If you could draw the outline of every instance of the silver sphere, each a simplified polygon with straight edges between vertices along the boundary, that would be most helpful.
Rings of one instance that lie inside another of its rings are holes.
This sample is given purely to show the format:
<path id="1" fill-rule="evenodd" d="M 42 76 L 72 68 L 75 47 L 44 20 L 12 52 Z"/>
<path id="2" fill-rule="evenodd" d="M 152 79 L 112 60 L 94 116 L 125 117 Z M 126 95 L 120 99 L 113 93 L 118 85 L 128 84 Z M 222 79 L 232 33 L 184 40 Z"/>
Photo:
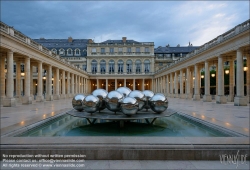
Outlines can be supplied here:
<path id="1" fill-rule="evenodd" d="M 144 90 L 142 93 L 144 94 L 146 99 L 146 103 L 144 107 L 146 110 L 150 109 L 149 100 L 150 98 L 154 96 L 154 93 L 152 91 L 148 90 Z"/>
<path id="2" fill-rule="evenodd" d="M 115 91 L 117 91 L 123 94 L 125 96 L 123 97 L 127 97 L 131 91 L 129 88 L 125 87 L 120 87 Z"/>
<path id="3" fill-rule="evenodd" d="M 142 110 L 146 103 L 146 99 L 144 94 L 140 91 L 139 90 L 135 90 L 131 92 L 128 96 L 128 97 L 132 97 L 136 99 L 139 104 L 139 110 Z"/>
<path id="4" fill-rule="evenodd" d="M 168 101 L 166 97 L 162 94 L 160 93 L 155 94 L 152 98 L 151 98 L 149 103 L 150 105 L 150 107 L 154 112 L 159 113 L 164 112 L 168 107 Z"/>
<path id="5" fill-rule="evenodd" d="M 121 92 L 116 91 L 112 91 L 110 92 L 109 92 L 105 100 L 106 101 L 106 105 L 107 109 L 110 109 L 108 110 L 116 112 L 120 110 L 121 102 L 123 99 L 123 94 L 119 93 Z"/>
<path id="6" fill-rule="evenodd" d="M 123 99 L 121 103 L 121 110 L 125 115 L 129 116 L 137 113 L 138 109 L 139 109 L 139 105 L 136 99 L 132 97 L 127 97 Z"/>
<path id="7" fill-rule="evenodd" d="M 74 96 L 72 100 L 72 105 L 75 110 L 82 111 L 83 109 L 82 103 L 85 97 L 86 96 L 82 94 L 78 94 Z"/>
<path id="8" fill-rule="evenodd" d="M 96 112 L 99 108 L 99 98 L 94 96 L 95 95 L 89 95 L 85 97 L 83 101 L 83 107 L 85 111 L 89 113 L 93 113 Z"/>
<path id="9" fill-rule="evenodd" d="M 106 90 L 102 89 L 97 89 L 93 91 L 92 94 L 93 95 L 99 98 L 100 102 L 99 107 L 99 113 L 101 109 L 102 110 L 106 108 L 105 103 L 105 98 L 107 97 L 108 93 Z"/>

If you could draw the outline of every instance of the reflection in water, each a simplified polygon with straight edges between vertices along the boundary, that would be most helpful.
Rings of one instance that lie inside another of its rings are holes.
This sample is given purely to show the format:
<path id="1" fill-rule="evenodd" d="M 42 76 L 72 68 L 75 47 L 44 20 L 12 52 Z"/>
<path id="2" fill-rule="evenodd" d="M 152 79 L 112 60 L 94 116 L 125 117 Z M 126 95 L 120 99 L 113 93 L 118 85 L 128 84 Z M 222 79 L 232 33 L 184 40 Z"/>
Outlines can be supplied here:
<path id="1" fill-rule="evenodd" d="M 119 128 L 119 122 L 104 120 L 97 120 L 96 123 L 91 125 L 85 118 L 79 118 L 75 117 L 65 114 L 28 131 L 23 133 L 18 136 L 56 136 L 142 136 L 177 137 L 184 137 L 182 136 L 191 137 L 225 137 L 229 135 L 217 130 L 208 127 L 202 124 L 188 119 L 178 114 L 175 114 L 170 117 L 158 118 L 154 123 L 154 125 L 147 124 L 145 120 L 139 120 L 129 121 L 125 122 L 124 128 Z"/>

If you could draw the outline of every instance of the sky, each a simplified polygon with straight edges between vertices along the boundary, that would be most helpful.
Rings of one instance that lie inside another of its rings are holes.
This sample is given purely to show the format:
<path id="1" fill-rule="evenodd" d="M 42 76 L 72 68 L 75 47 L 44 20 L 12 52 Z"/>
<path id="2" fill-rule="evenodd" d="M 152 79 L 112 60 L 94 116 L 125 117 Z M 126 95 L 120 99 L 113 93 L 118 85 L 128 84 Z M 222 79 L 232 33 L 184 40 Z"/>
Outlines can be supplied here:
<path id="1" fill-rule="evenodd" d="M 108 40 L 121 40 L 123 36 L 125 38 L 141 42 L 154 42 L 156 47 L 169 45 L 174 47 L 178 45 L 186 47 L 190 41 L 195 46 L 200 46 L 249 19 L 249 1 L 70 1 L 1 1 L 1 21 L 13 27 L 29 37 L 35 39 L 42 37 L 46 39 L 66 39 L 71 36 L 74 39 L 94 39 L 96 43 Z"/>

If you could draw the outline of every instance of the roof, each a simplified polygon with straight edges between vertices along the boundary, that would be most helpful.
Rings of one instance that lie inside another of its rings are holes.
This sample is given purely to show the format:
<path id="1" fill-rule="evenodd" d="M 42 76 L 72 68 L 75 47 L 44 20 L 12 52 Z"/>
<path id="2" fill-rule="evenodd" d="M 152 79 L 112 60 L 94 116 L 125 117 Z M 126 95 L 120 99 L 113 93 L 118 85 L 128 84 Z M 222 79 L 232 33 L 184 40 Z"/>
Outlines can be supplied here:
<path id="1" fill-rule="evenodd" d="M 105 43 L 112 44 L 124 44 L 123 40 L 107 40 L 100 43 L 103 44 L 107 44 Z M 126 40 L 127 45 L 129 43 L 133 44 L 131 43 L 139 44 L 141 43 L 133 40 Z"/>
<path id="2" fill-rule="evenodd" d="M 188 46 L 184 47 L 159 47 L 154 49 L 154 53 L 157 53 L 155 54 L 160 53 L 188 53 L 196 49 L 197 48 L 199 48 L 199 46 Z"/>
<path id="3" fill-rule="evenodd" d="M 57 51 L 62 48 L 65 50 L 68 50 L 66 49 L 71 48 L 72 50 L 79 49 L 80 49 L 81 53 L 81 56 L 87 56 L 87 47 L 88 39 L 73 39 L 72 42 L 69 42 L 68 39 L 33 39 L 33 40 L 49 49 L 49 50 L 56 49 Z M 83 51 L 84 50 L 86 51 Z"/>

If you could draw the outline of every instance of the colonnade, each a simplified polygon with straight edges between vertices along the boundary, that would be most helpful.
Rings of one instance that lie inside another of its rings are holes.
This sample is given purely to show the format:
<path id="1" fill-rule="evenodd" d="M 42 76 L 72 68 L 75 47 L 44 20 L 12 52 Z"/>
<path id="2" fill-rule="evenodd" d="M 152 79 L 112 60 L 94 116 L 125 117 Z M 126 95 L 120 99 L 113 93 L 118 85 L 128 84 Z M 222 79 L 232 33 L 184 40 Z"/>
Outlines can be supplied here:
<path id="1" fill-rule="evenodd" d="M 23 104 L 30 104 L 34 101 L 41 102 L 46 100 L 49 101 L 63 99 L 73 96 L 78 93 L 89 93 L 89 80 L 84 75 L 80 74 L 76 74 L 65 70 L 65 68 L 59 68 L 56 66 L 38 60 L 30 56 L 21 56 L 15 53 L 11 50 L 7 50 L 6 52 L 2 52 L 1 59 L 0 69 L 1 77 L 1 98 L 3 105 L 8 107 L 17 105 L 15 103 L 19 101 Z M 21 62 L 24 66 L 24 72 L 21 73 Z M 21 92 L 21 86 L 23 89 L 23 95 Z M 16 70 L 14 73 L 14 65 Z M 36 87 L 36 90 L 32 89 Z"/>
<path id="2" fill-rule="evenodd" d="M 216 67 L 216 74 L 214 75 L 216 78 L 216 90 L 215 99 L 216 103 L 220 104 L 224 104 L 229 101 L 234 103 L 234 105 L 239 106 L 245 106 L 250 100 L 250 56 L 246 51 L 243 55 L 243 48 L 238 48 L 233 55 L 229 55 L 224 54 L 202 61 L 198 62 L 194 64 L 178 70 L 174 70 L 175 68 L 168 70 L 166 74 L 161 76 L 156 77 L 153 81 L 154 88 L 152 89 L 156 92 L 160 92 L 165 94 L 169 97 L 182 98 L 197 100 L 200 100 L 202 96 L 204 102 L 211 102 L 212 98 L 210 88 L 210 74 L 211 66 Z M 230 66 L 227 73 L 229 72 L 229 92 L 226 97 L 225 91 L 224 78 L 224 70 L 225 62 L 228 62 Z M 201 78 L 204 78 L 204 96 L 201 90 Z M 204 72 L 204 77 L 201 77 L 201 68 Z M 244 85 L 244 72 L 245 72 L 246 82 Z M 244 67 L 243 58 L 244 57 L 246 62 Z M 246 86 L 246 93 L 244 93 L 244 86 Z M 236 65 L 234 64 L 236 59 Z M 236 89 L 236 94 L 234 90 L 234 89 Z"/>

